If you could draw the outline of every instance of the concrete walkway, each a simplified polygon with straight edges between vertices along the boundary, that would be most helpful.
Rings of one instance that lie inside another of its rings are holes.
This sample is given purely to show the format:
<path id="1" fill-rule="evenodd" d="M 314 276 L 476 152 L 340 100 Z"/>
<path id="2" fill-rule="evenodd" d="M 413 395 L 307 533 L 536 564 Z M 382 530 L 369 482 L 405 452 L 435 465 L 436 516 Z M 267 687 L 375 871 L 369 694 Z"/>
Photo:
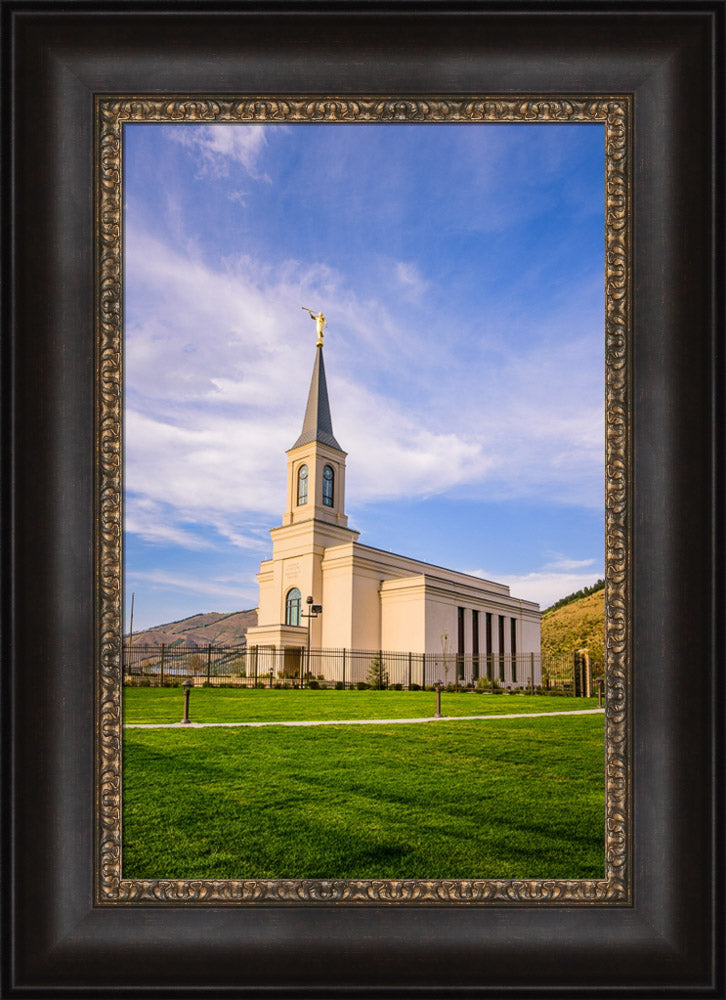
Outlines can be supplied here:
<path id="1" fill-rule="evenodd" d="M 211 723 L 190 722 L 125 724 L 123 728 L 136 729 L 181 728 L 222 728 L 278 726 L 297 727 L 355 725 L 376 725 L 411 724 L 450 721 L 489 720 L 502 720 L 564 716 L 575 716 L 604 714 L 604 707 L 595 709 L 533 713 L 502 714 L 406 718 L 384 719 L 364 719 L 304 721 L 300 720 L 286 721 L 215 722 Z"/>

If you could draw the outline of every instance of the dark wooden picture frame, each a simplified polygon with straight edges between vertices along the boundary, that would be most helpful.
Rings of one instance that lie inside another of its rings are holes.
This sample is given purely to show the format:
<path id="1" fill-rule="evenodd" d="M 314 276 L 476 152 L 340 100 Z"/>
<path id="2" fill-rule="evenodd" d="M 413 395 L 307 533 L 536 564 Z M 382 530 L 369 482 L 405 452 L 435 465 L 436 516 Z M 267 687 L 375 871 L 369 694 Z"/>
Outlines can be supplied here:
<path id="1" fill-rule="evenodd" d="M 724 995 L 719 945 L 723 927 L 723 815 L 715 771 L 723 733 L 723 286 L 722 117 L 724 4 L 579 6 L 404 5 L 379 12 L 363 4 L 141 7 L 3 2 L 5 125 L 5 285 L 12 293 L 4 311 L 5 512 L 4 687 L 6 786 L 5 995 L 179 995 L 190 990 L 206 995 L 480 995 L 624 991 L 629 995 Z M 632 525 L 630 626 L 633 634 L 630 732 L 633 794 L 632 906 L 420 907 L 159 907 L 94 906 L 94 657 L 97 596 L 109 580 L 97 579 L 93 526 L 98 494 L 94 335 L 94 260 L 93 120 L 96 95 L 121 94 L 544 94 L 613 93 L 631 95 L 634 111 L 631 426 Z"/>

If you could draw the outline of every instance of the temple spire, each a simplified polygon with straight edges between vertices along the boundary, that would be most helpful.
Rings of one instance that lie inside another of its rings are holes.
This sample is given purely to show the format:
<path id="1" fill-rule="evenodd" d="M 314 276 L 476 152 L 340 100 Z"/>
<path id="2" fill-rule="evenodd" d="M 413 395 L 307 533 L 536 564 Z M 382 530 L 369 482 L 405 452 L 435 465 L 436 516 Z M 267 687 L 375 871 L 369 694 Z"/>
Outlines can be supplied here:
<path id="1" fill-rule="evenodd" d="M 302 430 L 300 436 L 292 447 L 293 449 L 312 442 L 317 441 L 341 451 L 341 448 L 333 434 L 323 356 L 322 339 L 322 330 L 321 328 L 309 391 Z"/>

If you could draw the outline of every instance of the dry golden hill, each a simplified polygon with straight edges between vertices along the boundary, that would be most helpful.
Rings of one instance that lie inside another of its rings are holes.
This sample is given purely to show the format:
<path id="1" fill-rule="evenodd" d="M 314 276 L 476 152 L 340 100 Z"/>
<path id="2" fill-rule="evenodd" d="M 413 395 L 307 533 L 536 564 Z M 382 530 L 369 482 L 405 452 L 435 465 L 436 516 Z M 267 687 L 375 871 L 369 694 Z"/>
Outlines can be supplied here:
<path id="1" fill-rule="evenodd" d="M 183 620 L 154 627 L 134 633 L 133 642 L 135 646 L 143 645 L 180 644 L 202 647 L 210 644 L 224 646 L 237 645 L 244 642 L 247 628 L 257 624 L 257 611 L 257 609 L 226 614 L 218 613 L 197 614 Z"/>
<path id="2" fill-rule="evenodd" d="M 543 612 L 541 625 L 542 653 L 548 655 L 570 654 L 580 649 L 588 648 L 593 663 L 604 664 L 605 614 L 605 590 L 601 589 L 558 608 Z"/>

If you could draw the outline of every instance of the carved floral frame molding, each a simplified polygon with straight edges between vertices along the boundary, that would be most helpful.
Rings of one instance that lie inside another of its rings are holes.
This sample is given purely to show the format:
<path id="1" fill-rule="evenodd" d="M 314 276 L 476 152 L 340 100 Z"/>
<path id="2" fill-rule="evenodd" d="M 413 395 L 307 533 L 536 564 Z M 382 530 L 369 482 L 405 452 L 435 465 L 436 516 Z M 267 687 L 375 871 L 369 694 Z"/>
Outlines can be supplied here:
<path id="1" fill-rule="evenodd" d="M 628 905 L 632 902 L 630 708 L 631 636 L 629 610 L 631 480 L 629 359 L 632 304 L 631 297 L 632 101 L 628 96 L 538 96 L 400 97 L 269 97 L 97 96 L 95 101 L 96 431 L 95 565 L 96 569 L 96 902 L 100 904 L 305 904 L 446 905 L 467 904 Z M 606 678 L 605 873 L 598 880 L 459 880 L 125 879 L 122 874 L 122 407 L 123 393 L 122 240 L 122 132 L 124 123 L 242 123 L 287 122 L 511 122 L 602 123 L 605 127 L 606 475 Z"/>

